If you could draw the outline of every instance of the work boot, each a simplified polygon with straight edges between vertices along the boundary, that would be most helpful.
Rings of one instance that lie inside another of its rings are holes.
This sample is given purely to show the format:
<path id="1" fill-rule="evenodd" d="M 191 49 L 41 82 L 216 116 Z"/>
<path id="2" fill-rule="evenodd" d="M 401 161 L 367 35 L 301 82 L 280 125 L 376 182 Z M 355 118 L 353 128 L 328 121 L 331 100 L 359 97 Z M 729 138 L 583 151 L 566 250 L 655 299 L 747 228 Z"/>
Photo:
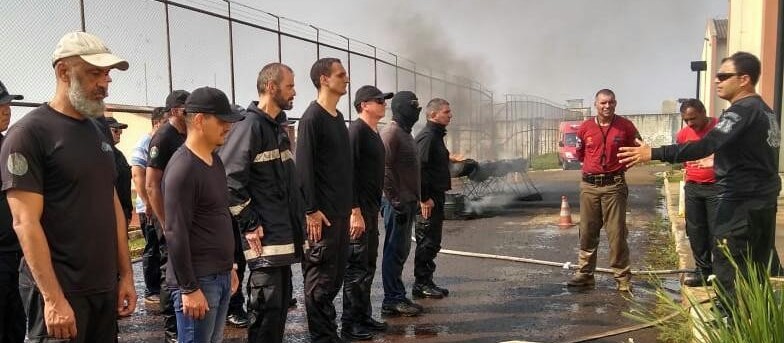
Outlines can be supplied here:
<path id="1" fill-rule="evenodd" d="M 383 304 L 382 306 L 381 313 L 385 315 L 394 315 L 411 316 L 415 316 L 419 315 L 423 310 L 419 307 L 415 306 L 411 303 L 406 301 L 400 301 L 390 304 Z"/>
<path id="2" fill-rule="evenodd" d="M 226 319 L 226 323 L 234 327 L 240 328 L 244 328 L 248 327 L 249 320 L 247 314 L 243 309 L 234 313 L 229 314 Z"/>
<path id="3" fill-rule="evenodd" d="M 631 280 L 627 279 L 618 279 L 617 281 L 616 279 L 617 285 L 617 290 L 620 292 L 631 292 L 632 288 Z"/>
<path id="4" fill-rule="evenodd" d="M 432 283 L 431 282 L 431 286 L 442 293 L 444 297 L 449 296 L 449 290 L 443 287 L 437 286 L 436 284 Z"/>
<path id="5" fill-rule="evenodd" d="M 444 297 L 443 293 L 434 287 L 429 285 L 415 284 L 412 288 L 412 295 L 416 298 L 427 298 L 440 299 Z"/>
<path id="6" fill-rule="evenodd" d="M 144 297 L 144 301 L 145 305 L 154 305 L 159 306 L 160 302 L 160 298 L 159 294 L 151 294 Z"/>
<path id="7" fill-rule="evenodd" d="M 164 334 L 164 342 L 167 343 L 176 343 L 178 342 L 177 337 L 177 333 L 175 332 L 165 331 Z"/>
<path id="8" fill-rule="evenodd" d="M 372 318 L 370 318 L 362 322 L 362 325 L 371 330 L 376 331 L 384 331 L 388 328 L 388 324 L 385 322 L 378 321 Z"/>
<path id="9" fill-rule="evenodd" d="M 342 337 L 346 340 L 369 340 L 373 338 L 372 333 L 368 329 L 361 325 L 356 325 L 344 324 L 341 330 Z"/>
<path id="10" fill-rule="evenodd" d="M 571 279 L 567 281 L 567 286 L 574 287 L 587 287 L 595 285 L 595 278 L 593 274 L 576 273 Z"/>
<path id="11" fill-rule="evenodd" d="M 695 272 L 697 273 L 689 273 L 684 276 L 683 283 L 685 286 L 692 287 L 701 287 L 706 286 L 711 284 L 707 279 L 703 273 Z"/>

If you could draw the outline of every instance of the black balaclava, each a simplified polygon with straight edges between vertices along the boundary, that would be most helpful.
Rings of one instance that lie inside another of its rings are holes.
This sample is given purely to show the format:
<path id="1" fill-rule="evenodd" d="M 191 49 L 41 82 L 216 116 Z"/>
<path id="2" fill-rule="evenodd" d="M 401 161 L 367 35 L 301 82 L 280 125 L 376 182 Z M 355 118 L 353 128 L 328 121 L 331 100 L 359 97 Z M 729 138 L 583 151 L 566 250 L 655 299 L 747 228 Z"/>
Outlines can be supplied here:
<path id="1" fill-rule="evenodd" d="M 400 91 L 395 94 L 391 101 L 392 119 L 402 128 L 407 132 L 410 133 L 413 126 L 418 120 L 421 109 L 416 96 L 412 91 Z"/>

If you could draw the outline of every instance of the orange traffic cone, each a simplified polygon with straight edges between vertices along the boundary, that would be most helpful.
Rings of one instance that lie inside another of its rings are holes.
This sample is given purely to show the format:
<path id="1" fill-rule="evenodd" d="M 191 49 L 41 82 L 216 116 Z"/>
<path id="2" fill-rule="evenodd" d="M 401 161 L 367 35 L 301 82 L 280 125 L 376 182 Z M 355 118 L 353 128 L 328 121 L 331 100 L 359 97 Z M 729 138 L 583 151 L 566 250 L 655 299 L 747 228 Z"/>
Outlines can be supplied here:
<path id="1" fill-rule="evenodd" d="M 562 201 L 558 226 L 563 229 L 567 229 L 575 225 L 572 221 L 570 207 L 566 196 L 562 196 Z"/>

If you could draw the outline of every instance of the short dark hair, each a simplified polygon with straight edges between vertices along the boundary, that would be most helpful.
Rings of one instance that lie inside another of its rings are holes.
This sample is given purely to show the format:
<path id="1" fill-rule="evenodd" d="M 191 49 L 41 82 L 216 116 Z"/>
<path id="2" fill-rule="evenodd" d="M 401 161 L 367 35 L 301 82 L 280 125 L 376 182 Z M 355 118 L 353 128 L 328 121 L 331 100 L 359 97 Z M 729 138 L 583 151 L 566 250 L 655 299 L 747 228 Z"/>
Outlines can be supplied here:
<path id="1" fill-rule="evenodd" d="M 290 67 L 284 64 L 275 62 L 265 65 L 258 74 L 257 81 L 257 88 L 258 94 L 264 94 L 266 90 L 265 89 L 267 83 L 272 81 L 278 86 L 282 79 L 282 74 L 281 72 L 285 69 L 292 73 L 294 72 Z"/>
<path id="2" fill-rule="evenodd" d="M 320 88 L 320 77 L 323 76 L 327 76 L 327 77 L 331 75 L 331 68 L 334 63 L 342 64 L 341 60 L 337 58 L 327 57 L 329 58 L 322 58 L 316 61 L 313 65 L 310 72 L 310 76 L 314 86 L 318 91 Z"/>
<path id="3" fill-rule="evenodd" d="M 151 115 L 151 124 L 154 126 L 164 119 L 167 112 L 165 107 L 156 107 L 152 110 Z"/>
<path id="4" fill-rule="evenodd" d="M 761 71 L 761 62 L 756 56 L 748 52 L 738 51 L 732 55 L 721 60 L 721 62 L 732 61 L 735 67 L 736 74 L 747 75 L 751 78 L 752 85 L 757 85 Z"/>
<path id="5" fill-rule="evenodd" d="M 702 113 L 706 113 L 706 110 L 704 104 L 698 99 L 691 98 L 685 100 L 681 103 L 680 110 L 679 108 L 680 113 L 685 113 L 685 111 L 689 108 L 693 108 L 699 112 Z"/>
<path id="6" fill-rule="evenodd" d="M 614 92 L 612 90 L 605 88 L 600 90 L 595 94 L 595 99 L 600 95 L 612 96 L 614 98 L 616 97 Z"/>

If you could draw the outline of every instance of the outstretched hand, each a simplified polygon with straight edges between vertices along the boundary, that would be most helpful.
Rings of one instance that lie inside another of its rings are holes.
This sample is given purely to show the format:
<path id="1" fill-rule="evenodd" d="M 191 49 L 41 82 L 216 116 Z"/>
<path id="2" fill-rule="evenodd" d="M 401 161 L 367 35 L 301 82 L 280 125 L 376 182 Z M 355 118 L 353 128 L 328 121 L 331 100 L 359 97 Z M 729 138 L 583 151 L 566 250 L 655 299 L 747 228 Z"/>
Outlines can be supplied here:
<path id="1" fill-rule="evenodd" d="M 636 147 L 620 147 L 619 150 L 620 152 L 616 155 L 620 158 L 619 162 L 626 165 L 629 168 L 635 165 L 642 163 L 647 162 L 651 160 L 651 147 L 639 139 L 634 140 L 639 145 Z"/>

